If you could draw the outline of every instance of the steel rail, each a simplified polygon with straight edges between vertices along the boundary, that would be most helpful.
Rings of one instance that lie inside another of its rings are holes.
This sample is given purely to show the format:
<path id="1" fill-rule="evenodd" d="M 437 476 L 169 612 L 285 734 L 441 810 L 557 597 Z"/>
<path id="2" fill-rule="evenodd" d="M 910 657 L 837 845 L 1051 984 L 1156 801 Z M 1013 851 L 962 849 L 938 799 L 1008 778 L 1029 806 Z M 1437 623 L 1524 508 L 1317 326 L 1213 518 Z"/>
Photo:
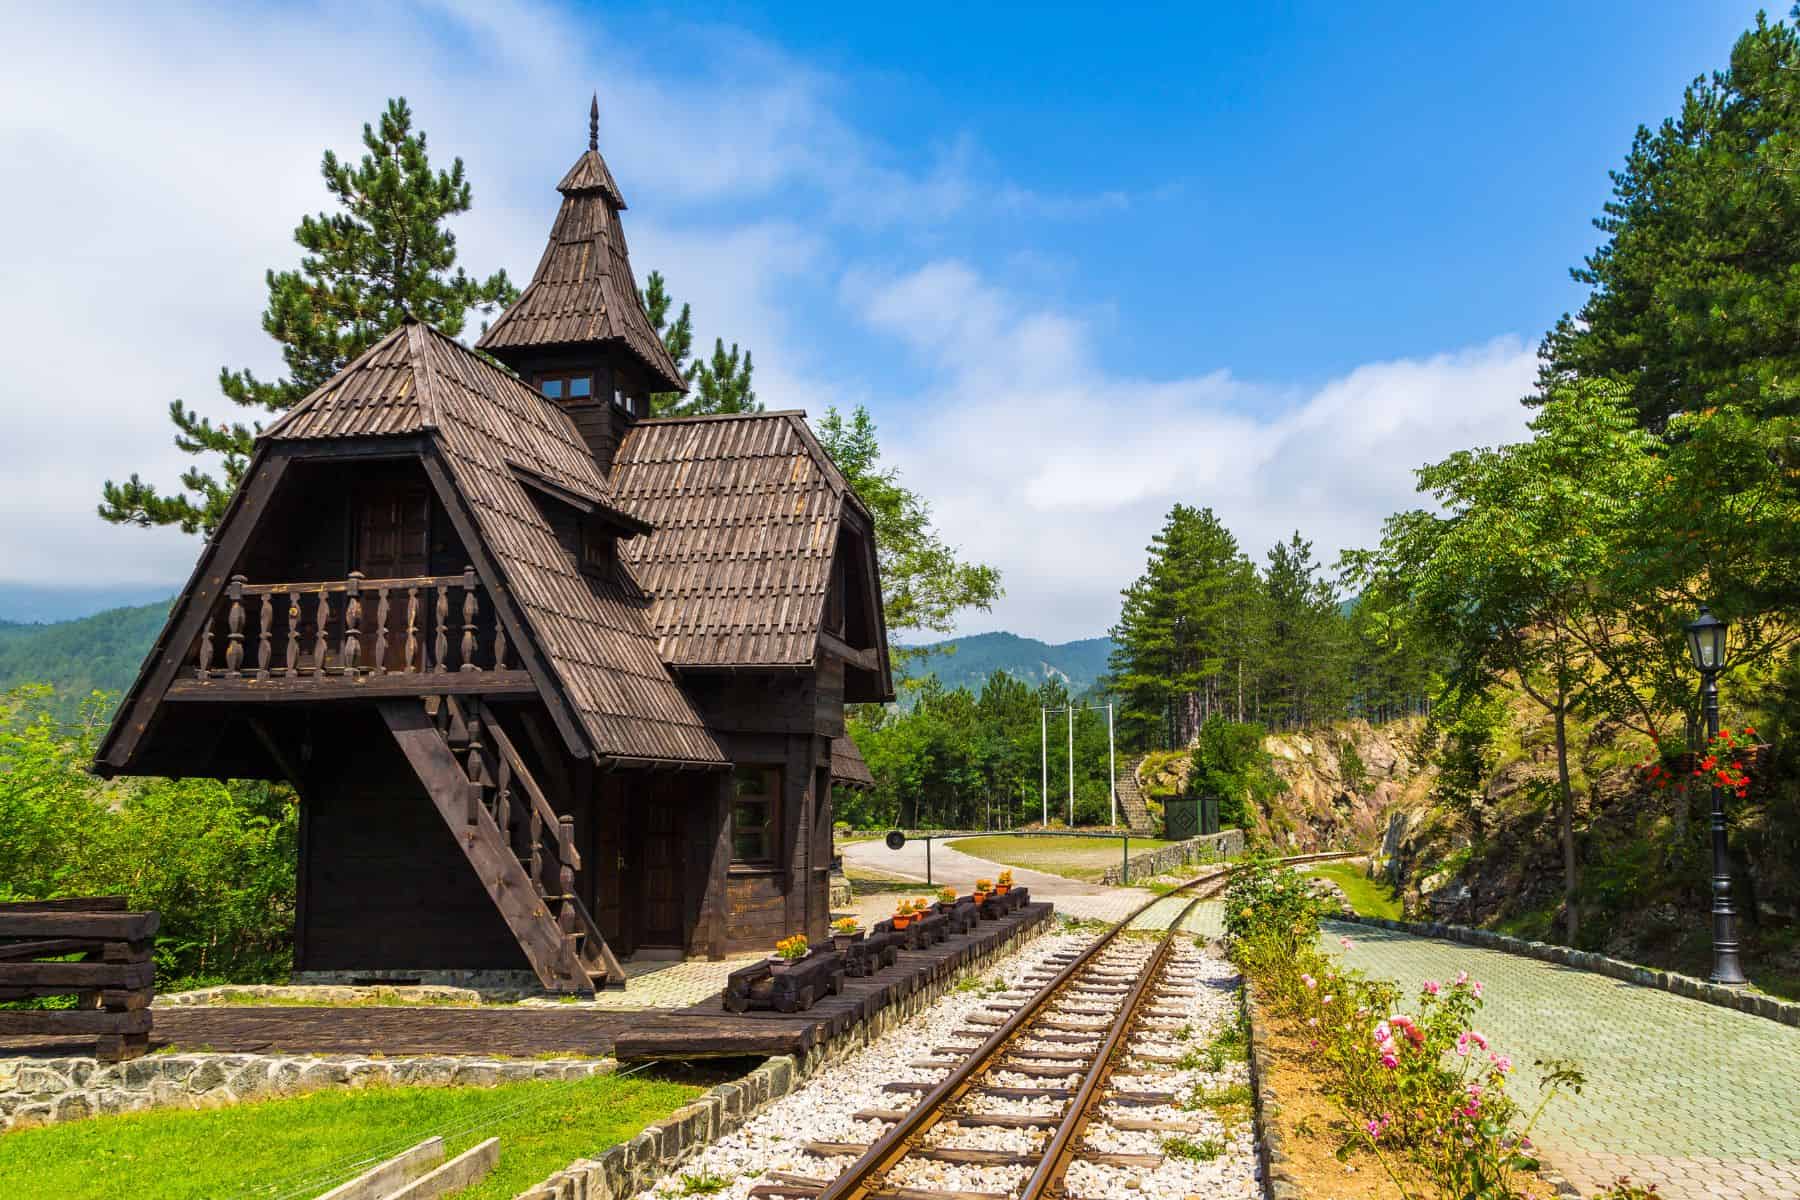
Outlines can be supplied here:
<path id="1" fill-rule="evenodd" d="M 1192 879 L 1139 905 L 1081 952 L 1031 996 L 888 1130 L 876 1140 L 848 1167 L 818 1193 L 814 1200 L 868 1200 L 875 1192 L 874 1184 L 917 1147 L 921 1141 L 1000 1059 L 1002 1053 L 1049 1004 L 1051 1000 L 1149 909 L 1198 886 L 1215 885 L 1183 907 L 1151 958 L 1161 961 L 1181 924 L 1195 904 L 1219 891 L 1239 867 L 1233 866 Z M 1084 1093 L 1092 1094 L 1087 1081 L 1097 1077 L 1119 1041 L 1110 1037 L 1084 1078 Z M 1333 858 L 1353 857 L 1355 852 L 1331 852 L 1287 857 L 1279 861 L 1294 864 Z M 1119 1031 L 1136 1005 L 1128 1003 L 1115 1020 L 1114 1031 Z M 1064 1116 L 1064 1125 L 1081 1110 L 1079 1093 Z M 1129 999 L 1139 997 L 1150 976 L 1141 975 Z M 1048 1151 L 1038 1167 L 1053 1159 Z"/>
<path id="2" fill-rule="evenodd" d="M 1060 1192 L 1065 1172 L 1079 1149 L 1083 1132 L 1100 1103 L 1117 1058 L 1153 984 L 1160 977 L 1182 922 L 1204 896 L 1195 896 L 1173 920 L 1140 973 L 1064 1115 L 1022 1191 L 1019 1200 L 1031 1200 Z"/>

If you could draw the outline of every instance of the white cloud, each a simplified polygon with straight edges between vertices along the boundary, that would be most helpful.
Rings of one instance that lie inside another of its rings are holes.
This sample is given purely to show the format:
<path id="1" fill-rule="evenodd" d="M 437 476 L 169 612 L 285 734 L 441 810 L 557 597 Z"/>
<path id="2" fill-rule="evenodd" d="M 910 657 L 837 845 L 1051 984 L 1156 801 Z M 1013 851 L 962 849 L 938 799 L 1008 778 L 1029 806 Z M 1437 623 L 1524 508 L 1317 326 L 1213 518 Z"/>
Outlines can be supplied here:
<path id="1" fill-rule="evenodd" d="M 821 411 L 867 398 L 883 416 L 891 454 L 935 504 L 943 529 L 971 555 L 1004 567 L 1009 596 L 985 626 L 1063 638 L 1104 630 L 1162 514 L 1175 499 L 1213 505 L 1255 554 L 1298 525 L 1326 551 L 1370 540 L 1384 514 L 1411 501 L 1410 468 L 1453 447 L 1516 435 L 1532 356 L 1515 340 L 1415 362 L 1372 363 L 1305 395 L 1243 380 L 1220 365 L 1174 380 L 1140 380 L 1108 370 L 1087 317 L 1020 299 L 1032 280 L 1078 277 L 1081 264 L 1017 251 L 1011 291 L 965 261 L 919 261 L 907 238 L 881 236 L 879 268 L 859 257 L 872 229 L 945 227 L 969 214 L 1048 222 L 1114 212 L 1133 203 L 1127 195 L 1045 196 L 1007 183 L 964 130 L 912 155 L 870 139 L 841 116 L 848 83 L 735 31 L 682 26 L 681 37 L 629 43 L 601 24 L 530 4 L 450 0 L 386 7 L 325 2 L 303 9 L 39 7 L 10 17 L 8 71 L 0 76 L 0 157 L 15 185 L 0 190 L 0 322 L 12 351 L 0 383 L 0 581 L 103 586 L 181 581 L 198 547 L 184 535 L 106 527 L 92 515 L 101 482 L 137 471 L 166 486 L 190 461 L 171 446 L 165 405 L 175 397 L 222 416 L 215 377 L 222 363 L 276 373 L 281 365 L 259 323 L 265 266 L 292 261 L 291 222 L 327 202 L 316 171 L 321 146 L 356 154 L 355 132 L 391 94 L 408 95 L 432 136 L 434 156 L 467 159 L 478 204 L 456 227 L 467 268 L 530 273 L 557 202 L 551 187 L 581 146 L 588 88 L 600 86 L 603 144 L 633 206 L 626 221 L 638 270 L 660 267 L 695 310 L 702 349 L 719 333 L 755 350 L 759 393 L 768 405 Z M 886 349 L 855 362 L 822 329 L 860 322 Z"/>
<path id="2" fill-rule="evenodd" d="M 1536 356 L 1514 336 L 1431 358 L 1366 364 L 1311 391 L 1288 394 L 1241 380 L 1222 370 L 1169 381 L 1142 380 L 1108 372 L 1093 349 L 1093 333 L 1081 319 L 1025 303 L 988 282 L 966 263 L 945 261 L 884 281 L 858 277 L 847 290 L 870 324 L 892 334 L 933 363 L 938 375 L 930 391 L 912 404 L 919 418 L 890 433 L 891 451 L 911 483 L 933 500 L 940 527 L 969 556 L 1001 567 L 1009 594 L 992 613 L 965 621 L 966 631 L 1001 627 L 1057 640 L 1101 633 L 1116 618 L 1119 590 L 1142 570 L 1145 548 L 1171 504 L 1211 506 L 1255 558 L 1298 527 L 1328 563 L 1341 549 L 1372 543 L 1388 513 L 1417 504 L 1412 470 L 1457 448 L 1518 439 L 1528 417 L 1517 401 L 1531 388 Z"/>

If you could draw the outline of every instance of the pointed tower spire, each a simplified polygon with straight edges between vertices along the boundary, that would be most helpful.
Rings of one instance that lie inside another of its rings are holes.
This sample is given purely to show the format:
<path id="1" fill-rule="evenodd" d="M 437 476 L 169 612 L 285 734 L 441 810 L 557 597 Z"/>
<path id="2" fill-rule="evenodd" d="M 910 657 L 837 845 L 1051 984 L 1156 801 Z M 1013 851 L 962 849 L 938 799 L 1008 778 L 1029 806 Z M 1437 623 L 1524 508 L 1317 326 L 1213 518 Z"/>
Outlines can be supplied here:
<path id="1" fill-rule="evenodd" d="M 543 256 L 519 299 L 493 323 L 477 344 L 536 385 L 572 387 L 579 379 L 583 395 L 614 400 L 630 420 L 645 414 L 650 393 L 686 392 L 687 384 L 644 309 L 629 258 L 620 216 L 627 206 L 614 177 L 598 150 L 598 93 L 589 102 L 589 144 L 556 187 L 563 198 Z"/>

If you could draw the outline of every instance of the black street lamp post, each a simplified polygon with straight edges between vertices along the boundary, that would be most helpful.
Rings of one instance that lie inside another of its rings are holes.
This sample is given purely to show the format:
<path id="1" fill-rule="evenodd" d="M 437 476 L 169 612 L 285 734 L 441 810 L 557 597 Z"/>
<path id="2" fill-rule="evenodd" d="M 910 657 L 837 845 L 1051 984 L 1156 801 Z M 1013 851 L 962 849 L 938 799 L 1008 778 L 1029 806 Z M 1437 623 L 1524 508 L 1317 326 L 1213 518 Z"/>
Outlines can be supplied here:
<path id="1" fill-rule="evenodd" d="M 1710 978 L 1713 983 L 1736 986 L 1747 984 L 1739 959 L 1731 884 L 1723 794 L 1713 774 L 1708 773 L 1711 807 L 1713 874 L 1712 934 L 1713 966 Z M 1720 724 L 1717 677 L 1724 665 L 1727 625 L 1703 606 L 1697 619 L 1685 627 L 1693 661 L 1702 678 L 1702 705 L 1709 747 L 1718 736 Z"/>

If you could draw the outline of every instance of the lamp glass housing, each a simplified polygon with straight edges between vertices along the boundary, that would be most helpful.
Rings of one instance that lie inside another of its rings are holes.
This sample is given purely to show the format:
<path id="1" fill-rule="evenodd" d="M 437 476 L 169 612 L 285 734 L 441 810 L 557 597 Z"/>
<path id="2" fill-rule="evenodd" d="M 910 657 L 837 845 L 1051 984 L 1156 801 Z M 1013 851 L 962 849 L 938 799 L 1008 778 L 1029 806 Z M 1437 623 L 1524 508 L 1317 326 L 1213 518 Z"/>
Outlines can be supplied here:
<path id="1" fill-rule="evenodd" d="M 1727 624 L 1713 615 L 1704 607 L 1698 618 L 1685 627 L 1691 656 L 1697 670 L 1703 673 L 1713 672 L 1722 668 L 1725 656 Z"/>

